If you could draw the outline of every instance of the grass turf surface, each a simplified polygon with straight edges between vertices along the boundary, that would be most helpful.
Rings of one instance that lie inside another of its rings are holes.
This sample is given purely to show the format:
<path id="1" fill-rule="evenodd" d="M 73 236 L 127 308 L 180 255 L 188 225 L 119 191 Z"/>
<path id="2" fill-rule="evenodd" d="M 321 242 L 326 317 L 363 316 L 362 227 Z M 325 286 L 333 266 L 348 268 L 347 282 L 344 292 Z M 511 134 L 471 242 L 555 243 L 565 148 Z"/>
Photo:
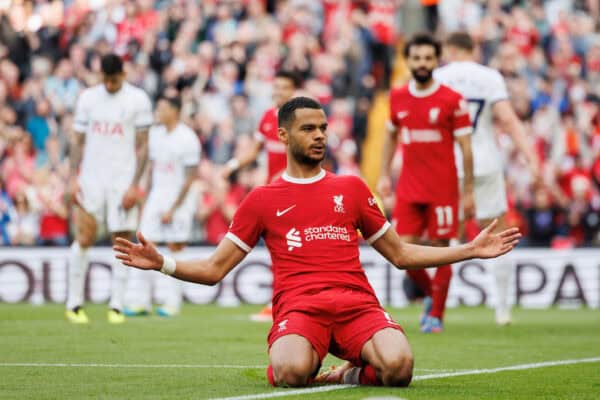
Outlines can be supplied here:
<path id="1" fill-rule="evenodd" d="M 249 322 L 248 317 L 257 307 L 220 308 L 213 306 L 186 306 L 181 317 L 166 320 L 155 317 L 130 318 L 125 325 L 111 326 L 106 321 L 106 307 L 90 306 L 86 309 L 93 323 L 86 326 L 72 326 L 63 319 L 63 307 L 59 305 L 38 306 L 0 304 L 0 328 L 2 344 L 0 348 L 0 399 L 48 398 L 191 399 L 215 398 L 287 391 L 269 387 L 265 377 L 267 324 Z M 501 367 L 539 362 L 600 357 L 600 312 L 596 310 L 515 310 L 516 324 L 501 329 L 493 324 L 493 311 L 481 308 L 450 309 L 447 314 L 445 332 L 440 335 L 424 335 L 417 332 L 418 307 L 391 309 L 391 313 L 405 328 L 415 356 L 415 376 L 469 370 Z M 415 380 L 408 389 L 372 388 L 354 388 L 285 397 L 289 399 L 359 399 L 376 396 L 394 396 L 406 399 L 600 399 L 600 362 L 595 362 L 486 374 Z M 330 355 L 324 362 L 325 367 L 338 362 Z M 40 366 L 44 364 L 86 364 L 77 366 Z M 35 365 L 13 366 L 18 363 Z"/>

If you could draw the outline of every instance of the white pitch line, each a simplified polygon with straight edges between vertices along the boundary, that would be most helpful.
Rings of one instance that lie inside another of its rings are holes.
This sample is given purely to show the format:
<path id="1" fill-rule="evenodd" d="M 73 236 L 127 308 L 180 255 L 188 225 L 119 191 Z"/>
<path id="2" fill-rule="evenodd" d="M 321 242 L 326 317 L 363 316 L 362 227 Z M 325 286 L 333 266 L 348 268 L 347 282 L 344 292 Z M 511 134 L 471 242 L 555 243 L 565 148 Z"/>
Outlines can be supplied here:
<path id="1" fill-rule="evenodd" d="M 452 372 L 442 373 L 417 376 L 412 379 L 415 381 L 433 379 L 437 379 L 451 377 L 469 375 L 491 374 L 499 372 L 523 370 L 533 369 L 556 366 L 577 364 L 584 363 L 591 363 L 600 362 L 600 357 L 595 357 L 591 358 L 551 361 L 517 365 L 487 369 L 480 369 Z"/>
<path id="2" fill-rule="evenodd" d="M 556 366 L 577 364 L 584 363 L 593 363 L 600 362 L 600 356 L 591 358 L 564 360 L 553 361 L 533 363 L 486 369 L 478 369 L 425 375 L 413 377 L 413 381 L 445 378 L 459 376 L 487 374 L 492 374 L 505 371 L 511 371 L 533 369 Z M 322 386 L 313 388 L 289 390 L 266 393 L 213 399 L 214 400 L 249 400 L 275 398 L 296 395 L 317 393 L 345 389 L 359 386 L 357 385 L 333 385 L 331 386 Z"/>
<path id="3" fill-rule="evenodd" d="M 210 368 L 225 369 L 266 369 L 266 365 L 218 365 L 196 364 L 198 365 L 190 364 L 108 364 L 86 363 L 0 363 L 0 367 L 80 367 L 103 368 L 189 368 L 206 369 Z"/>
<path id="4" fill-rule="evenodd" d="M 325 392 L 356 387 L 359 385 L 328 385 L 302 389 L 293 389 L 289 390 L 266 393 L 239 396 L 223 398 L 213 399 L 211 400 L 243 400 L 264 399 L 282 397 L 287 396 L 308 394 Z"/>

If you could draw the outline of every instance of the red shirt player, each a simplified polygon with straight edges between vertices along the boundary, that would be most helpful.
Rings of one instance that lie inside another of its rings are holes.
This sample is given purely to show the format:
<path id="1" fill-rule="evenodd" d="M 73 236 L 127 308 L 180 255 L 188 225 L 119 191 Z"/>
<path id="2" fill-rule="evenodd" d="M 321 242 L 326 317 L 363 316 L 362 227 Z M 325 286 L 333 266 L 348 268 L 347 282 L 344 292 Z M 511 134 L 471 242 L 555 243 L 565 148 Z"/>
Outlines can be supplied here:
<path id="1" fill-rule="evenodd" d="M 271 183 L 276 179 L 281 176 L 286 167 L 287 162 L 285 145 L 279 140 L 278 133 L 278 125 L 277 116 L 278 108 L 290 99 L 299 87 L 299 81 L 297 75 L 291 72 L 281 70 L 275 75 L 273 86 L 273 99 L 276 107 L 268 109 L 264 114 L 258 126 L 258 129 L 254 136 L 254 145 L 238 158 L 235 157 L 228 161 L 223 172 L 224 177 L 227 178 L 235 171 L 256 161 L 262 149 L 265 149 L 267 153 L 267 183 Z M 272 321 L 272 312 L 271 305 L 267 305 L 259 312 L 250 316 L 251 320 L 259 322 L 268 322 Z"/>
<path id="2" fill-rule="evenodd" d="M 401 142 L 403 157 L 402 168 L 396 189 L 396 202 L 393 215 L 397 231 L 403 240 L 412 243 L 418 243 L 425 232 L 431 244 L 437 246 L 447 246 L 450 238 L 457 237 L 459 190 L 454 154 L 454 142 L 458 142 L 462 150 L 465 173 L 463 206 L 466 214 L 470 216 L 473 212 L 473 169 L 470 136 L 472 131 L 467 104 L 460 94 L 432 79 L 432 72 L 437 65 L 441 45 L 428 35 L 417 35 L 406 45 L 405 54 L 413 79 L 406 86 L 390 91 L 390 127 L 384 151 L 382 174 L 378 187 L 381 194 L 386 197 L 391 191 L 390 186 L 389 169 L 397 142 Z M 432 281 L 426 271 L 407 271 L 409 275 L 426 294 L 425 310 L 421 319 L 421 332 L 441 332 L 443 316 L 452 271 L 450 264 L 437 269 Z"/>
<path id="3" fill-rule="evenodd" d="M 273 84 L 273 98 L 275 106 L 267 110 L 263 115 L 254 136 L 254 145 L 247 151 L 237 158 L 233 158 L 227 162 L 223 174 L 226 178 L 237 170 L 246 166 L 256 161 L 261 151 L 265 149 L 267 153 L 267 183 L 272 182 L 282 174 L 286 167 L 286 154 L 285 145 L 279 140 L 277 130 L 278 130 L 277 113 L 279 107 L 292 98 L 299 85 L 298 77 L 294 73 L 282 70 L 276 73 Z"/>
<path id="4" fill-rule="evenodd" d="M 517 243 L 520 236 L 516 227 L 495 235 L 490 233 L 493 224 L 488 227 L 471 243 L 451 248 L 421 246 L 403 243 L 380 212 L 373 196 L 363 182 L 357 177 L 333 175 L 322 170 L 321 165 L 325 157 L 327 119 L 319 103 L 307 97 L 297 97 L 282 106 L 278 113 L 280 139 L 285 143 L 288 163 L 285 174 L 272 184 L 255 189 L 244 200 L 233 219 L 230 231 L 207 260 L 177 261 L 162 255 L 138 233 L 139 245 L 122 239 L 114 246 L 117 256 L 125 265 L 157 270 L 183 280 L 212 285 L 217 283 L 242 260 L 262 236 L 273 259 L 274 283 L 274 323 L 268 338 L 270 364 L 266 373 L 271 384 L 281 386 L 303 386 L 309 384 L 317 373 L 323 357 L 329 352 L 349 361 L 343 366 L 317 377 L 317 381 L 361 384 L 407 386 L 412 378 L 413 357 L 408 342 L 400 327 L 379 304 L 359 262 L 358 229 L 372 246 L 398 268 L 423 268 L 434 265 L 442 265 L 474 257 L 494 257 L 507 252 Z"/>

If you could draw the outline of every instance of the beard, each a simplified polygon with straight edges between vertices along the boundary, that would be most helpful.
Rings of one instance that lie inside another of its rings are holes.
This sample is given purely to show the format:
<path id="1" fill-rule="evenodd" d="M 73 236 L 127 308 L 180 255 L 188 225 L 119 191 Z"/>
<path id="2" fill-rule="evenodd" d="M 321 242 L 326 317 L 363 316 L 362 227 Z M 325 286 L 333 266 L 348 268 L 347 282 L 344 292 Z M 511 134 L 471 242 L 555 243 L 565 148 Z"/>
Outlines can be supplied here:
<path id="1" fill-rule="evenodd" d="M 296 144 L 290 141 L 290 149 L 291 155 L 294 159 L 294 160 L 300 164 L 305 165 L 312 167 L 316 167 L 318 165 L 323 161 L 325 157 L 325 153 L 320 157 L 312 157 L 306 154 L 305 151 Z"/>
<path id="2" fill-rule="evenodd" d="M 434 70 L 430 70 L 423 68 L 418 68 L 420 69 L 415 69 L 411 70 L 411 73 L 414 79 L 418 82 L 422 84 L 427 82 L 432 79 L 433 71 Z"/>

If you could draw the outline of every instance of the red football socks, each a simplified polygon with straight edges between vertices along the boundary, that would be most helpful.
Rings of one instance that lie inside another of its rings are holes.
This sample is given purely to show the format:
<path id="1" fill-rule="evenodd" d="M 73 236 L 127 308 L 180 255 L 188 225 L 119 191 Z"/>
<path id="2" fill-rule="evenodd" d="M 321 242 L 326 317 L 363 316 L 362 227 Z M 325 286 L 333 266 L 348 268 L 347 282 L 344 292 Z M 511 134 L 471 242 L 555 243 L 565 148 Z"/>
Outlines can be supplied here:
<path id="1" fill-rule="evenodd" d="M 431 285 L 432 309 L 429 315 L 438 319 L 443 320 L 447 296 L 452 273 L 451 265 L 446 265 L 437 268 L 436 272 Z"/>
<path id="2" fill-rule="evenodd" d="M 427 296 L 431 296 L 431 288 L 432 284 L 431 279 L 428 273 L 424 270 L 407 270 L 406 273 L 415 283 Z"/>
<path id="3" fill-rule="evenodd" d="M 359 377 L 359 381 L 361 385 L 379 386 L 383 385 L 381 381 L 376 375 L 375 369 L 370 365 L 366 364 L 361 370 Z"/>

